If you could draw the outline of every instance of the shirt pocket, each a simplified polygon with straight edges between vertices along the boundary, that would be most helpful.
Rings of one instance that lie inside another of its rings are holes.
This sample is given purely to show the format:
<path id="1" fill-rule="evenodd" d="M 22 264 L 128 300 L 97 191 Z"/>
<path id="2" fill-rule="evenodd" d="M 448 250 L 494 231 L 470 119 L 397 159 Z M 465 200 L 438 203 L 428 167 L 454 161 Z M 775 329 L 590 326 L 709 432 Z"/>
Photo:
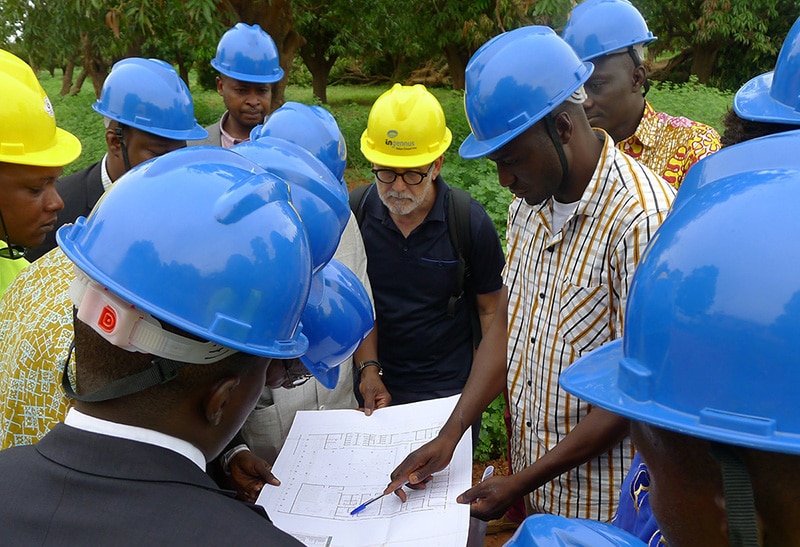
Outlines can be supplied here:
<path id="1" fill-rule="evenodd" d="M 559 332 L 575 351 L 581 354 L 591 351 L 609 340 L 611 333 L 609 322 L 609 293 L 607 285 L 600 284 L 593 286 L 582 286 L 565 282 L 560 301 Z"/>

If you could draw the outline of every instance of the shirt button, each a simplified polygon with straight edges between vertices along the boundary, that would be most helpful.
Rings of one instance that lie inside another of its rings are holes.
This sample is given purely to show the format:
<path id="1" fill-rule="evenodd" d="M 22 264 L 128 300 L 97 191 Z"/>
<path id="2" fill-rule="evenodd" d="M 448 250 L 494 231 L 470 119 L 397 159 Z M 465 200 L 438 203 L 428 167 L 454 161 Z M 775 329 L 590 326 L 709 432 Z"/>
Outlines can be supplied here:
<path id="1" fill-rule="evenodd" d="M 530 343 L 535 343 L 535 337 L 531 337 L 530 339 Z"/>
<path id="2" fill-rule="evenodd" d="M 551 246 L 546 247 L 546 250 L 551 253 L 553 252 L 555 247 L 554 245 L 549 245 Z"/>
<path id="3" fill-rule="evenodd" d="M 545 298 L 545 294 L 546 293 L 543 292 L 539 293 L 539 295 L 540 299 L 544 299 Z"/>
<path id="4" fill-rule="evenodd" d="M 409 251 L 408 250 L 408 247 L 406 246 L 404 246 L 402 250 L 405 252 Z"/>
<path id="5" fill-rule="evenodd" d="M 319 405 L 319 410 L 325 410 L 326 408 L 324 404 L 323 405 Z"/>
<path id="6" fill-rule="evenodd" d="M 528 427 L 532 427 L 532 423 L 531 421 L 527 421 L 526 424 Z"/>
<path id="7" fill-rule="evenodd" d="M 530 386 L 532 386 L 532 381 L 528 380 L 530 381 L 527 381 L 527 385 Z"/>

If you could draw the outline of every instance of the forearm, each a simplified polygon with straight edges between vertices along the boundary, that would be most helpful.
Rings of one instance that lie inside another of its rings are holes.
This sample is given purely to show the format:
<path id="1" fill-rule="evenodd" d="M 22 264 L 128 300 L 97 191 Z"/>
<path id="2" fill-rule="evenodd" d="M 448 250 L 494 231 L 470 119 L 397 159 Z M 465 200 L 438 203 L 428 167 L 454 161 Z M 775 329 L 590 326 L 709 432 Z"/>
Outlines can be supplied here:
<path id="1" fill-rule="evenodd" d="M 499 300 L 491 322 L 485 332 L 475 356 L 469 376 L 458 402 L 450 417 L 441 430 L 440 435 L 457 443 L 464 431 L 474 423 L 488 406 L 505 388 L 507 360 L 507 291 L 505 287 L 499 291 Z"/>
<path id="2" fill-rule="evenodd" d="M 607 452 L 613 448 L 629 435 L 629 423 L 627 419 L 599 408 L 594 407 L 562 441 L 531 465 L 515 475 L 517 479 L 516 483 L 521 495 L 531 492 L 546 482 L 586 462 Z"/>
<path id="3" fill-rule="evenodd" d="M 362 342 L 353 354 L 353 364 L 357 367 L 360 362 L 371 360 L 375 360 L 378 361 L 377 344 L 377 329 L 373 328 L 369 334 Z"/>

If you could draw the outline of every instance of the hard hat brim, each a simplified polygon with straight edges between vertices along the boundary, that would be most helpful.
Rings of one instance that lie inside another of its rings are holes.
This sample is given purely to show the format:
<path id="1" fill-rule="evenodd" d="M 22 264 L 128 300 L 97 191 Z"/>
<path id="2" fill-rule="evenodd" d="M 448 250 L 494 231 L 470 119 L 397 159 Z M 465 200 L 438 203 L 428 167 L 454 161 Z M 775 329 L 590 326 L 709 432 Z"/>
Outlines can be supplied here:
<path id="1" fill-rule="evenodd" d="M 734 96 L 733 105 L 734 111 L 742 118 L 754 121 L 772 123 L 780 123 L 800 125 L 800 111 L 775 100 L 770 94 L 774 75 L 774 70 L 753 78 L 743 85 Z"/>
<path id="2" fill-rule="evenodd" d="M 141 131 L 168 139 L 181 141 L 198 140 L 202 140 L 208 138 L 208 131 L 197 123 L 192 127 L 188 129 L 169 129 L 149 126 L 133 121 L 119 119 L 118 115 L 107 111 L 100 106 L 99 100 L 92 105 L 93 110 L 101 115 L 114 120 L 123 125 L 131 127 Z"/>
<path id="3" fill-rule="evenodd" d="M 335 388 L 338 382 L 340 371 L 340 366 L 337 366 L 330 368 L 319 366 L 315 363 L 308 360 L 305 356 L 301 356 L 300 360 L 313 376 L 318 381 L 327 389 L 331 390 Z"/>
<path id="4" fill-rule="evenodd" d="M 409 168 L 422 167 L 428 165 L 443 155 L 452 143 L 452 133 L 449 128 L 445 128 L 445 134 L 440 144 L 435 150 L 424 153 L 416 153 L 405 155 L 401 153 L 395 154 L 388 154 L 375 150 L 368 145 L 369 141 L 368 130 L 364 130 L 360 140 L 360 148 L 365 158 L 374 164 L 382 166 L 398 168 Z"/>
<path id="5" fill-rule="evenodd" d="M 244 82 L 253 83 L 268 83 L 270 84 L 279 82 L 283 78 L 284 74 L 283 68 L 278 67 L 272 74 L 258 75 L 242 73 L 233 71 L 224 67 L 214 59 L 211 62 L 212 67 L 225 76 Z"/>
<path id="6" fill-rule="evenodd" d="M 46 149 L 33 152 L 28 152 L 21 154 L 4 154 L 0 153 L 0 162 L 24 165 L 28 165 L 46 167 L 61 167 L 69 164 L 79 157 L 82 149 L 82 146 L 78 138 L 63 129 L 56 127 L 55 131 L 54 144 Z"/>
<path id="7" fill-rule="evenodd" d="M 608 343 L 580 358 L 560 374 L 559 383 L 568 392 L 591 404 L 628 418 L 691 436 L 738 446 L 783 453 L 800 454 L 800 436 L 777 431 L 773 428 L 769 434 L 760 434 L 753 431 L 753 424 L 767 425 L 764 419 L 711 411 L 706 414 L 701 412 L 699 416 L 666 407 L 648 398 L 645 393 L 636 399 L 620 386 L 620 377 L 635 375 L 637 373 L 626 359 L 623 350 L 623 340 L 619 339 Z"/>

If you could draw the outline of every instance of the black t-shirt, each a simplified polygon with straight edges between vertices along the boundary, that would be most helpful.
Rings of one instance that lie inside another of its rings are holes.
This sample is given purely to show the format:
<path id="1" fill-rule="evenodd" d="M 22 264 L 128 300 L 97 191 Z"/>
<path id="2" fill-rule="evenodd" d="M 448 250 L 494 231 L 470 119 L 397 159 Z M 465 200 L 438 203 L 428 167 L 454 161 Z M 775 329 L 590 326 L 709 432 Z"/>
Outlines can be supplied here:
<path id="1" fill-rule="evenodd" d="M 420 400 L 428 398 L 424 394 L 436 391 L 463 388 L 470 370 L 472 359 L 472 334 L 467 300 L 463 296 L 457 303 L 454 316 L 448 314 L 448 302 L 455 289 L 456 282 L 457 254 L 451 243 L 445 217 L 446 212 L 445 197 L 448 187 L 439 176 L 435 182 L 438 189 L 436 201 L 424 222 L 405 238 L 395 224 L 376 191 L 370 191 L 364 203 L 364 216 L 361 229 L 368 260 L 368 273 L 375 303 L 378 338 L 378 355 L 384 370 L 383 380 L 391 394 L 393 388 L 420 392 Z M 496 229 L 483 207 L 473 198 L 470 209 L 471 255 L 468 261 L 472 271 L 472 286 L 478 294 L 492 293 L 502 288 L 502 272 L 505 260 Z"/>

